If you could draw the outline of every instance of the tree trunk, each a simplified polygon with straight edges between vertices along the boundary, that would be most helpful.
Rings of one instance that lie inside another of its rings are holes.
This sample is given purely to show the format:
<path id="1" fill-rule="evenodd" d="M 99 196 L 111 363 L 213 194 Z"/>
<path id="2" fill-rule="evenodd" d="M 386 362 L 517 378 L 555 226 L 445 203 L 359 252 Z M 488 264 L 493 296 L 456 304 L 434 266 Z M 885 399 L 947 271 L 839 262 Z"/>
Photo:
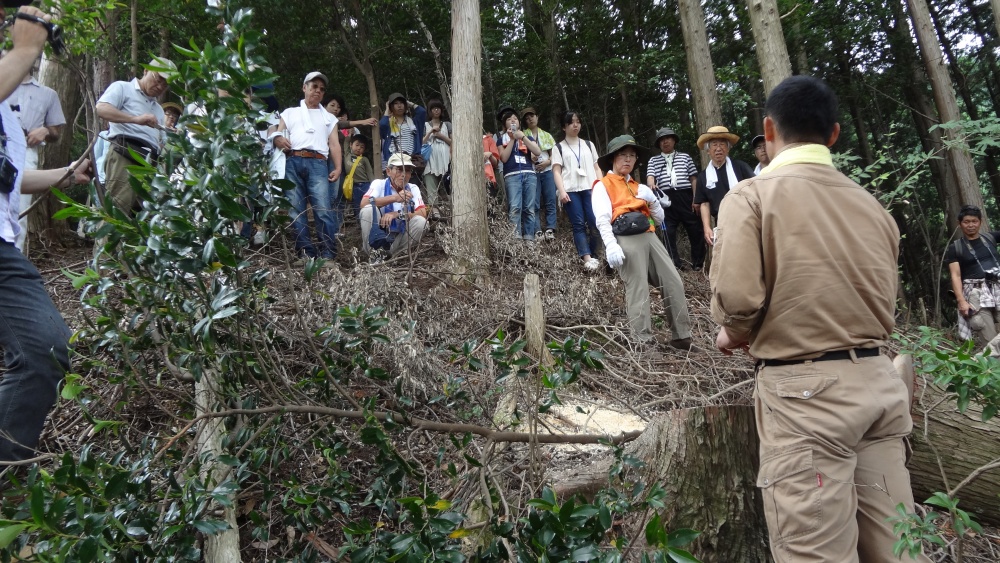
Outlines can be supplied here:
<path id="1" fill-rule="evenodd" d="M 910 439 L 913 452 L 908 464 L 915 500 L 920 503 L 936 492 L 948 492 L 978 469 L 1000 460 L 1000 419 L 994 418 L 988 422 L 981 422 L 982 409 L 972 403 L 964 413 L 958 412 L 955 398 L 921 377 L 916 377 L 909 355 L 900 355 L 893 361 L 905 383 L 912 383 L 913 402 L 911 407 L 914 429 Z M 983 473 L 955 493 L 960 500 L 959 507 L 973 514 L 977 522 L 1000 526 L 1000 505 L 997 501 L 997 492 L 1000 488 L 1000 467 Z M 944 470 L 947 480 L 942 476 Z"/>
<path id="2" fill-rule="evenodd" d="M 658 482 L 665 488 L 669 501 L 667 520 L 672 528 L 690 528 L 702 533 L 689 550 L 706 563 L 755 562 L 771 561 L 761 495 L 756 485 L 758 465 L 758 443 L 753 408 L 748 406 L 710 406 L 675 410 L 654 419 L 638 439 L 625 448 L 626 454 L 633 455 L 645 462 L 644 476 L 648 482 Z M 550 478 L 559 499 L 577 493 L 587 495 L 597 491 L 607 483 L 607 472 L 612 459 L 606 458 L 584 468 L 576 467 L 563 474 L 553 474 Z"/>
<path id="3" fill-rule="evenodd" d="M 438 80 L 442 101 L 449 114 L 452 110 L 452 105 L 449 84 L 443 61 L 442 55 L 434 40 L 431 32 L 421 17 L 418 10 L 414 7 L 411 12 L 414 18 L 425 37 L 434 59 L 435 67 L 435 73 Z"/>
<path id="4" fill-rule="evenodd" d="M 934 99 L 942 122 L 957 122 L 961 118 L 948 72 L 944 65 L 943 56 L 933 28 L 926 0 L 907 0 L 919 47 L 931 85 Z M 988 230 L 989 226 L 978 179 L 973 162 L 963 138 L 962 130 L 945 131 L 944 136 L 954 144 L 946 153 L 959 190 L 959 195 L 963 205 L 973 205 L 983 209 L 983 229 Z"/>
<path id="5" fill-rule="evenodd" d="M 66 166 L 79 155 L 71 155 L 76 124 L 75 119 L 84 101 L 80 85 L 84 83 L 76 69 L 83 67 L 84 61 L 83 57 L 73 57 L 69 59 L 48 59 L 41 69 L 40 82 L 56 91 L 67 121 L 63 127 L 59 139 L 40 148 L 38 169 L 46 169 Z M 55 222 L 51 217 L 62 207 L 62 203 L 49 192 L 33 196 L 35 201 L 41 200 L 28 215 L 29 232 L 49 241 L 56 241 L 69 231 L 68 223 L 64 221 Z"/>
<path id="6" fill-rule="evenodd" d="M 763 80 L 766 95 L 783 80 L 791 75 L 791 66 L 787 49 L 785 42 L 776 0 L 747 0 L 747 4 Z"/>
<path id="7" fill-rule="evenodd" d="M 221 475 L 228 474 L 228 467 L 218 462 L 217 458 L 223 454 L 222 443 L 225 432 L 225 418 L 207 418 L 202 421 L 198 437 L 198 448 L 199 458 L 209 453 L 207 462 L 203 465 L 201 477 L 209 491 L 219 484 L 218 480 Z M 239 563 L 241 559 L 239 547 L 239 531 L 235 514 L 235 495 L 231 495 L 230 506 L 224 509 L 224 519 L 229 525 L 229 529 L 206 537 L 204 555 L 206 563 Z M 196 415 L 212 413 L 217 407 L 219 396 L 215 388 L 218 384 L 217 375 L 207 370 L 195 384 Z"/>
<path id="8" fill-rule="evenodd" d="M 930 130 L 935 123 L 932 117 L 936 112 L 924 89 L 919 86 L 927 82 L 926 74 L 917 61 L 911 37 L 909 24 L 902 3 L 890 3 L 893 10 L 894 26 L 886 25 L 886 31 L 890 41 L 891 49 L 896 65 L 902 72 L 899 79 L 916 87 L 902 89 L 924 151 L 939 154 L 943 153 L 943 138 L 941 129 Z M 957 227 L 956 215 L 962 205 L 956 180 L 950 161 L 944 158 L 934 158 L 929 161 L 931 173 L 941 204 L 945 211 L 945 220 L 950 232 Z"/>
<path id="9" fill-rule="evenodd" d="M 715 75 L 706 31 L 704 14 L 699 0 L 678 0 L 678 6 L 687 59 L 688 71 L 694 104 L 697 129 L 699 133 L 707 131 L 709 127 L 722 124 L 722 118 Z M 709 155 L 698 146 L 702 166 L 707 165 Z"/>
<path id="10" fill-rule="evenodd" d="M 460 243 L 450 256 L 460 277 L 477 278 L 486 275 L 489 256 L 489 234 L 486 213 L 487 204 L 484 172 L 481 55 L 482 50 L 481 29 L 478 0 L 455 0 L 452 4 L 452 52 L 453 108 L 452 117 L 454 125 L 452 164 L 453 208 L 453 227 Z"/>
<path id="11" fill-rule="evenodd" d="M 1000 0 L 990 0 L 990 3 L 992 10 L 994 25 L 996 29 L 998 38 L 1000 35 Z"/>
<path id="12" fill-rule="evenodd" d="M 354 20 L 357 32 L 357 38 L 350 38 L 343 22 L 346 13 L 343 0 L 333 1 L 334 15 L 334 25 L 338 31 L 344 47 L 354 65 L 365 78 L 369 94 L 369 116 L 378 119 L 383 115 L 383 105 L 379 97 L 375 78 L 374 69 L 371 63 L 372 52 L 369 45 L 368 30 L 358 0 L 350 0 L 349 6 L 351 13 L 350 17 Z M 373 149 L 373 166 L 376 178 L 381 178 L 383 167 L 381 159 L 381 140 L 377 124 L 373 129 L 372 139 Z M 360 57 L 354 50 L 356 44 L 361 52 Z"/>
<path id="13" fill-rule="evenodd" d="M 132 74 L 134 76 L 139 76 L 140 69 L 138 59 L 139 41 L 137 17 L 137 10 L 138 0 L 131 0 L 130 7 L 130 19 L 131 41 L 130 59 Z"/>

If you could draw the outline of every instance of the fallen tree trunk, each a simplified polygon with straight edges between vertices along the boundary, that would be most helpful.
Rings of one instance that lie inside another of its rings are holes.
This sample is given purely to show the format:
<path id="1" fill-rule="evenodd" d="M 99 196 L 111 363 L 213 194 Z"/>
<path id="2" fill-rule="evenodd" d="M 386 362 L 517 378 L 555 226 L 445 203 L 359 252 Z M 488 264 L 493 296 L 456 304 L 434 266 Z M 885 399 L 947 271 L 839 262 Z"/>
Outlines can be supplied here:
<path id="1" fill-rule="evenodd" d="M 913 453 L 908 464 L 915 501 L 922 502 L 936 492 L 949 492 L 965 479 L 982 468 L 1000 461 L 1000 419 L 994 418 L 987 422 L 982 422 L 982 409 L 971 403 L 964 414 L 959 412 L 955 398 L 922 377 L 915 377 L 911 363 L 907 356 L 900 356 L 894 361 L 903 378 L 914 382 L 913 392 L 914 400 L 911 409 L 914 425 L 911 441 Z M 973 514 L 977 522 L 1000 526 L 1000 466 L 981 473 L 954 494 L 960 501 L 959 507 Z"/>
<path id="2" fill-rule="evenodd" d="M 656 418 L 637 440 L 626 446 L 626 453 L 645 461 L 645 479 L 660 483 L 668 493 L 667 512 L 670 529 L 687 528 L 698 530 L 702 533 L 689 550 L 706 563 L 727 563 L 736 561 L 747 563 L 770 561 L 762 499 L 756 484 L 758 464 L 758 443 L 753 408 L 748 406 L 712 406 L 674 410 Z M 589 496 L 607 484 L 607 472 L 611 462 L 610 458 L 597 461 L 588 468 L 575 468 L 562 474 L 554 473 L 550 479 L 559 499 L 577 493 Z"/>

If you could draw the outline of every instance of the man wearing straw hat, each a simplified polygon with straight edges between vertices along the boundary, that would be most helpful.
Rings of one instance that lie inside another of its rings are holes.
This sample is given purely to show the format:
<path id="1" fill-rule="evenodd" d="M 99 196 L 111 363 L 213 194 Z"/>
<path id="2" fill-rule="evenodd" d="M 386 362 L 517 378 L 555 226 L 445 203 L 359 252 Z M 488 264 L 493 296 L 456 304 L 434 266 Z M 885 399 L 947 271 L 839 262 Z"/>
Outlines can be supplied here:
<path id="1" fill-rule="evenodd" d="M 730 148 L 738 142 L 740 137 L 732 133 L 724 126 L 713 126 L 704 134 L 700 136 L 697 142 L 699 147 L 707 152 L 711 160 L 707 166 L 698 174 L 694 203 L 700 205 L 700 212 L 705 241 L 710 246 L 714 245 L 713 237 L 712 218 L 717 217 L 720 203 L 729 191 L 740 181 L 754 176 L 752 168 L 745 162 L 729 158 Z"/>

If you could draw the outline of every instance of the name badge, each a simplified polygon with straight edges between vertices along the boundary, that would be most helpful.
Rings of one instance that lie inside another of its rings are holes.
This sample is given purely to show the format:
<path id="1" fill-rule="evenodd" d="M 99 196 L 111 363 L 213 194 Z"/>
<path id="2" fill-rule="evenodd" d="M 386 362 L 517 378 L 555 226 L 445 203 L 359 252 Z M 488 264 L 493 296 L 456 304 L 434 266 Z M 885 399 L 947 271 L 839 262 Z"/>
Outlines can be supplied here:
<path id="1" fill-rule="evenodd" d="M 576 171 L 577 175 L 581 177 L 585 177 L 586 175 L 586 173 L 584 169 L 582 168 L 577 168 Z"/>
<path id="2" fill-rule="evenodd" d="M 515 155 L 515 163 L 520 165 L 527 164 L 527 161 L 525 157 L 521 155 Z"/>

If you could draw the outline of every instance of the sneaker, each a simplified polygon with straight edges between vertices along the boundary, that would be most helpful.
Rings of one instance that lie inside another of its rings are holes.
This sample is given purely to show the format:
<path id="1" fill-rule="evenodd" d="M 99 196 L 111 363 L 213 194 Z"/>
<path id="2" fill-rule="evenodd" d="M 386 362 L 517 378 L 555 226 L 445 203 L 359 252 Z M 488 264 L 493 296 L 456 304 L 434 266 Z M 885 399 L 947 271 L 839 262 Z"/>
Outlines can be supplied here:
<path id="1" fill-rule="evenodd" d="M 597 271 L 600 266 L 600 262 L 592 257 L 584 261 L 584 266 L 585 270 L 592 272 Z"/>
<path id="2" fill-rule="evenodd" d="M 554 231 L 551 229 L 547 229 L 544 234 L 544 238 L 547 240 L 554 240 Z"/>
<path id="3" fill-rule="evenodd" d="M 386 251 L 381 249 L 375 249 L 370 252 L 369 258 L 369 263 L 373 265 L 379 264 L 385 261 L 387 257 Z"/>
<path id="4" fill-rule="evenodd" d="M 544 235 L 542 231 L 536 231 L 535 236 L 534 234 L 534 239 L 542 239 Z"/>
<path id="5" fill-rule="evenodd" d="M 436 208 L 432 208 L 431 212 L 430 217 L 432 221 L 440 221 L 441 219 L 441 215 L 439 210 L 435 207 Z"/>
<path id="6" fill-rule="evenodd" d="M 252 245 L 257 246 L 262 246 L 266 243 L 265 234 L 263 230 L 258 230 L 254 235 L 252 241 Z"/>

